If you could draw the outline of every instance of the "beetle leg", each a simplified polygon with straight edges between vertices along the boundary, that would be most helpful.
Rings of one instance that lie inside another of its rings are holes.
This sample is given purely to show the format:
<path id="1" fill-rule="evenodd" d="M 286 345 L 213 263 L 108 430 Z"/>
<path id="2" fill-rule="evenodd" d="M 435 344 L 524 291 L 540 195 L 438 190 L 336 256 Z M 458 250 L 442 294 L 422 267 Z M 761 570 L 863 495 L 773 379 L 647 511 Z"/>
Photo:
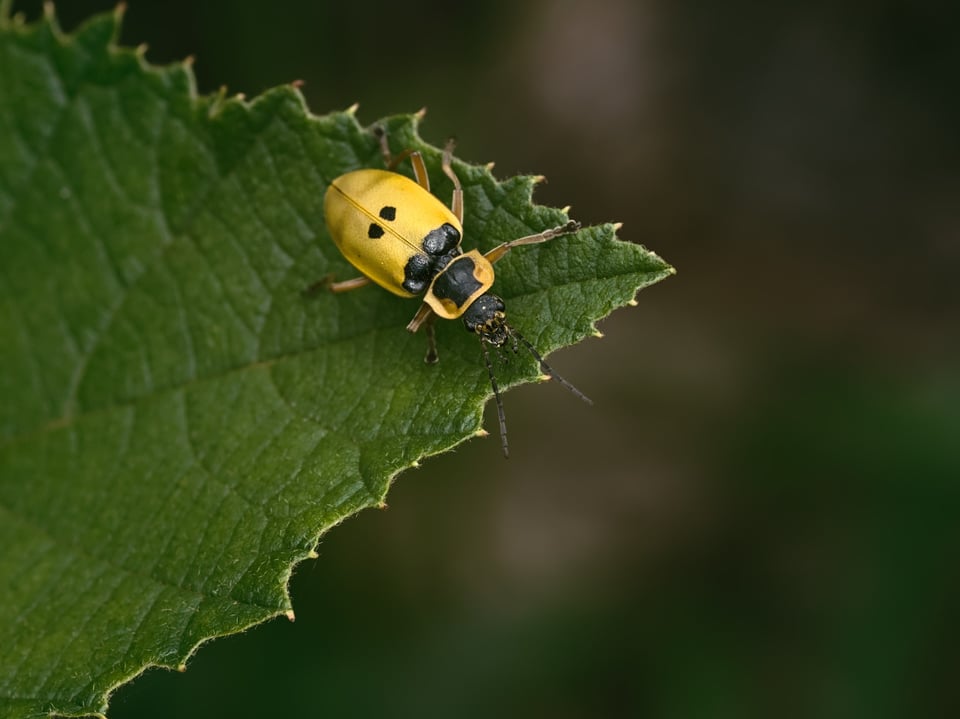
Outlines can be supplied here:
<path id="1" fill-rule="evenodd" d="M 424 361 L 429 364 L 435 364 L 438 360 L 438 355 L 436 346 L 435 331 L 434 324 L 436 317 L 429 305 L 425 302 L 423 302 L 417 313 L 407 326 L 407 330 L 413 333 L 417 332 L 422 325 L 425 325 L 425 331 L 427 335 L 428 349 Z"/>
<path id="2" fill-rule="evenodd" d="M 405 149 L 395 157 L 391 153 L 387 139 L 386 131 L 379 126 L 373 129 L 379 141 L 382 155 L 387 169 L 393 171 L 405 159 L 409 157 L 417 183 L 427 191 L 430 191 L 429 177 L 421 153 L 411 149 Z"/>
<path id="3" fill-rule="evenodd" d="M 433 364 L 437 363 L 439 359 L 437 351 L 435 332 L 435 325 L 436 315 L 432 313 L 425 322 L 425 331 L 427 336 L 428 346 L 427 352 L 424 359 L 425 363 L 429 364 Z"/>
<path id="4" fill-rule="evenodd" d="M 496 262 L 504 256 L 508 251 L 514 247 L 524 245 L 542 243 L 563 235 L 574 233 L 580 229 L 580 223 L 574 220 L 570 220 L 566 224 L 546 230 L 538 234 L 528 236 L 512 240 L 504 243 L 487 252 L 484 256 L 492 263 Z"/>
<path id="5" fill-rule="evenodd" d="M 329 291 L 336 293 L 341 293 L 350 291 L 369 285 L 371 281 L 367 276 L 361 276 L 352 279 L 338 282 L 330 282 L 328 286 Z"/>
<path id="6" fill-rule="evenodd" d="M 429 177 L 420 151 L 404 151 L 409 154 L 410 158 L 416 180 L 420 186 L 424 188 L 428 193 L 430 190 L 430 184 Z"/>
<path id="7" fill-rule="evenodd" d="M 387 164 L 387 169 L 394 170 L 398 164 L 409 156 L 417 183 L 428 192 L 430 191 L 430 183 L 426 168 L 421 153 L 418 151 L 406 149 L 395 158 Z"/>
<path id="8" fill-rule="evenodd" d="M 306 296 L 313 295 L 320 291 L 325 290 L 336 293 L 342 293 L 363 287 L 369 284 L 371 280 L 364 276 L 357 277 L 349 280 L 335 282 L 333 274 L 328 275 L 306 288 L 302 294 Z"/>
<path id="9" fill-rule="evenodd" d="M 453 138 L 449 138 L 442 157 L 442 170 L 451 180 L 454 187 L 451 204 L 451 210 L 461 224 L 463 223 L 463 192 L 460 182 L 451 165 L 453 149 L 455 142 Z"/>
<path id="10" fill-rule="evenodd" d="M 387 139 L 387 134 L 385 129 L 381 126 L 378 125 L 373 128 L 373 133 L 378 140 L 385 164 L 389 170 L 394 164 L 394 163 Z"/>
<path id="11" fill-rule="evenodd" d="M 424 301 L 412 320 L 407 324 L 407 330 L 413 333 L 417 332 L 422 324 L 426 321 L 433 315 L 432 310 L 428 304 Z"/>

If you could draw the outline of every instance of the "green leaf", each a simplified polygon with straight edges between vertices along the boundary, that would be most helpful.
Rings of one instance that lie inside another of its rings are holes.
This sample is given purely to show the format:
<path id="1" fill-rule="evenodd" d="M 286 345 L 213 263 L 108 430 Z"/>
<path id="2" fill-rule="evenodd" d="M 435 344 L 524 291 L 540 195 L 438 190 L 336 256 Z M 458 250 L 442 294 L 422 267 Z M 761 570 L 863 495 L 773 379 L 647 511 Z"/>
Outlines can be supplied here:
<path id="1" fill-rule="evenodd" d="M 424 337 L 403 330 L 418 306 L 375 288 L 304 298 L 301 290 L 330 272 L 343 279 L 355 274 L 329 241 L 321 210 L 329 180 L 350 169 L 382 165 L 375 138 L 349 112 L 312 117 L 296 87 L 276 87 L 254 100 L 196 95 L 189 66 L 149 67 L 136 51 L 115 47 L 120 15 L 97 16 L 66 38 L 50 16 L 28 26 L 0 7 L 0 443 L 0 716 L 103 713 L 109 692 L 153 664 L 181 668 L 199 643 L 293 611 L 286 586 L 293 566 L 311 554 L 321 533 L 362 508 L 380 505 L 396 473 L 481 432 L 482 408 L 491 393 L 476 339 L 452 321 L 439 326 L 440 365 L 423 364 Z M 498 265 L 497 286 L 517 327 L 544 353 L 595 334 L 594 321 L 632 300 L 637 290 L 673 272 L 656 254 L 617 240 L 611 224 L 512 253 Z M 564 222 L 565 212 L 531 204 L 534 177 L 496 181 L 487 169 L 456 162 L 466 200 L 465 243 L 483 248 Z M 440 152 L 419 140 L 416 114 L 384 119 L 393 147 L 422 150 L 439 196 L 449 198 L 450 184 L 439 172 Z M 537 378 L 537 364 L 530 357 L 501 368 L 503 387 Z"/>

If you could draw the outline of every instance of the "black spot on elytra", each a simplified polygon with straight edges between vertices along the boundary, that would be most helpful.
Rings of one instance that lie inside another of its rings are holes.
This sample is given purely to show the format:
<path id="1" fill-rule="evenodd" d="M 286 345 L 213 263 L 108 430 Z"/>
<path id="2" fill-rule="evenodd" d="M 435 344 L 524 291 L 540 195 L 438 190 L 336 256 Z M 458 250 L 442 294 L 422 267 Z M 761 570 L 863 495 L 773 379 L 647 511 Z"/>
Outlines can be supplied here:
<path id="1" fill-rule="evenodd" d="M 432 264 L 430 258 L 425 254 L 419 253 L 411 256 L 406 265 L 404 271 L 405 281 L 401 284 L 407 291 L 413 294 L 419 294 L 425 290 L 433 277 Z"/>
<path id="2" fill-rule="evenodd" d="M 396 208 L 392 206 L 384 206 L 379 210 L 379 215 L 383 220 L 391 221 L 395 220 L 396 216 Z"/>
<path id="3" fill-rule="evenodd" d="M 371 223 L 368 229 L 368 237 L 372 239 L 376 239 L 382 237 L 386 231 L 381 226 L 375 223 Z"/>
<path id="4" fill-rule="evenodd" d="M 435 256 L 440 256 L 448 253 L 460 243 L 460 234 L 458 230 L 448 223 L 444 224 L 428 233 L 421 242 L 421 247 L 429 254 Z"/>

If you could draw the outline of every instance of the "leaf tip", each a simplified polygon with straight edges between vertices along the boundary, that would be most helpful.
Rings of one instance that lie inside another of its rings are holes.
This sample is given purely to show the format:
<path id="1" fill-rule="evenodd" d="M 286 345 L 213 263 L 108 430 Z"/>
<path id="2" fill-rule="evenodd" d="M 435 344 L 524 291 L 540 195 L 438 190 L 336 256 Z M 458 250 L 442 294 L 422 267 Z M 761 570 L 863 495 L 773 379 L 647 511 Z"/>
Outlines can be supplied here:
<path id="1" fill-rule="evenodd" d="M 356 102 L 351 105 L 344 111 L 346 115 L 353 117 L 356 113 L 359 108 L 359 103 Z"/>
<path id="2" fill-rule="evenodd" d="M 638 302 L 636 298 L 631 298 L 627 303 L 627 305 L 631 307 L 635 307 L 638 306 Z"/>
<path id="3" fill-rule="evenodd" d="M 127 3 L 123 0 L 119 1 L 114 9 L 114 15 L 117 21 L 121 21 L 127 9 Z"/>
<path id="4" fill-rule="evenodd" d="M 377 509 L 384 510 L 388 509 L 388 505 L 385 501 L 381 500 L 376 506 Z"/>
<path id="5" fill-rule="evenodd" d="M 545 183 L 547 180 L 546 176 L 541 174 L 531 176 L 531 184 L 534 185 Z"/>
<path id="6" fill-rule="evenodd" d="M 425 106 L 414 112 L 412 116 L 416 124 L 421 121 L 422 121 L 425 116 L 427 112 L 427 108 Z"/>
<path id="7" fill-rule="evenodd" d="M 484 169 L 488 172 L 492 172 L 495 166 L 495 162 L 491 161 L 492 162 L 489 162 L 484 165 Z"/>
<path id="8" fill-rule="evenodd" d="M 615 222 L 611 224 L 612 230 L 615 232 L 619 232 L 622 228 L 624 223 L 620 222 Z"/>
<path id="9" fill-rule="evenodd" d="M 293 610 L 292 609 L 288 609 L 283 613 L 290 622 L 295 622 L 295 614 Z"/>
<path id="10" fill-rule="evenodd" d="M 305 86 L 305 81 L 302 79 L 296 79 L 290 82 L 290 86 L 295 89 L 300 89 Z"/>
<path id="11" fill-rule="evenodd" d="M 484 438 L 489 436 L 489 432 L 481 427 L 475 431 L 473 436 L 479 438 Z"/>
<path id="12" fill-rule="evenodd" d="M 572 208 L 572 205 L 565 205 L 564 207 L 560 208 L 560 211 L 564 214 L 568 216 Z"/>
<path id="13" fill-rule="evenodd" d="M 196 60 L 195 56 L 191 54 L 185 57 L 182 62 L 183 65 L 188 68 L 192 68 Z"/>
<path id="14" fill-rule="evenodd" d="M 591 334 L 591 336 L 598 339 L 602 339 L 605 336 L 603 332 L 595 328 L 594 328 Z M 632 300 L 634 305 L 636 305 L 636 299 Z"/>
<path id="15" fill-rule="evenodd" d="M 308 553 L 307 558 L 313 560 L 314 560 L 318 559 L 320 555 L 319 554 L 316 550 L 317 549 L 313 549 Z"/>

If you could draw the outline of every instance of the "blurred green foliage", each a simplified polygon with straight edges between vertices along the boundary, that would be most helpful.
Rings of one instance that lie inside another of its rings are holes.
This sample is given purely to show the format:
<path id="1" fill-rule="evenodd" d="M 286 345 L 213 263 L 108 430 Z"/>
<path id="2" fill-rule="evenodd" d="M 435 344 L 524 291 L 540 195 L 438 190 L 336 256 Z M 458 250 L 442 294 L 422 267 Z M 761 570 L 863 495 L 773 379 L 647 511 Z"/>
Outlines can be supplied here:
<path id="1" fill-rule="evenodd" d="M 960 594 L 956 567 L 958 332 L 958 187 L 960 96 L 951 89 L 960 51 L 953 32 L 958 12 L 937 3 L 725 3 L 629 1 L 440 4 L 134 2 L 127 13 L 124 43 L 149 42 L 155 63 L 195 55 L 200 90 L 256 91 L 300 77 L 312 110 L 322 112 L 358 101 L 364 119 L 429 106 L 424 134 L 435 142 L 456 133 L 465 159 L 497 161 L 498 175 L 542 171 L 550 180 L 536 195 L 585 221 L 624 220 L 623 235 L 656 247 L 682 270 L 676 279 L 640 296 L 639 307 L 605 322 L 607 339 L 564 352 L 553 363 L 594 398 L 598 407 L 586 409 L 533 387 L 510 393 L 511 429 L 518 451 L 505 466 L 491 441 L 474 443 L 398 480 L 387 512 L 364 514 L 327 535 L 317 563 L 301 567 L 292 585 L 297 624 L 280 622 L 204 647 L 183 676 L 153 671 L 116 695 L 111 716 L 236 716 L 309 714 L 418 716 L 873 717 L 957 715 L 960 708 L 954 677 Z M 67 26 L 109 2 L 73 2 L 59 10 Z M 332 611 L 342 620 L 333 632 L 319 620 Z"/>

